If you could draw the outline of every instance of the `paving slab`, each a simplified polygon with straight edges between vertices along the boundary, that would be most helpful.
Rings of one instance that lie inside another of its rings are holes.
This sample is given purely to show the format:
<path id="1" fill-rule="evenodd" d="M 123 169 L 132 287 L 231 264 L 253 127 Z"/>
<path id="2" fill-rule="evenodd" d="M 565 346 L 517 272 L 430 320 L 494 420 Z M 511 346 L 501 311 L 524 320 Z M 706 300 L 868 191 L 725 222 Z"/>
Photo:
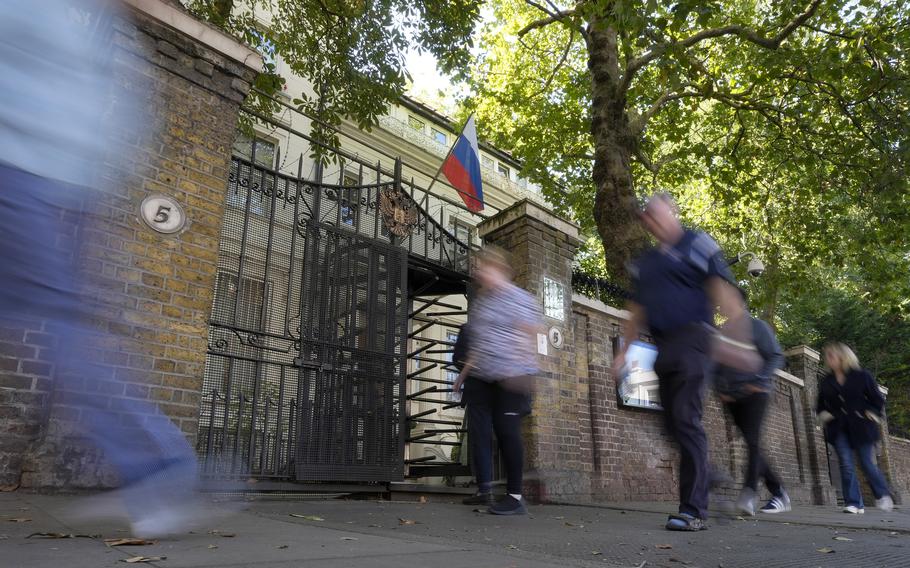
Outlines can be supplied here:
<path id="1" fill-rule="evenodd" d="M 871 511 L 861 518 L 849 517 L 829 508 L 799 508 L 789 515 L 749 518 L 717 517 L 706 532 L 676 533 L 662 529 L 671 503 L 635 503 L 604 506 L 532 505 L 527 517 L 497 517 L 457 503 L 350 500 L 300 501 L 253 501 L 242 512 L 226 517 L 212 516 L 191 532 L 162 540 L 153 546 L 108 548 L 101 539 L 81 538 L 55 539 L 25 538 L 33 532 L 97 535 L 112 539 L 129 535 L 124 521 L 71 521 L 62 511 L 77 509 L 87 501 L 77 497 L 32 495 L 19 492 L 0 494 L 0 567 L 97 568 L 124 566 L 123 560 L 134 555 L 167 557 L 151 566 L 182 568 L 237 567 L 264 568 L 304 567 L 413 567 L 454 568 L 515 567 L 547 568 L 556 566 L 752 568 L 831 567 L 910 567 L 910 536 L 907 511 L 898 510 L 888 514 Z M 14 522 L 8 519 L 31 519 L 27 522 Z"/>

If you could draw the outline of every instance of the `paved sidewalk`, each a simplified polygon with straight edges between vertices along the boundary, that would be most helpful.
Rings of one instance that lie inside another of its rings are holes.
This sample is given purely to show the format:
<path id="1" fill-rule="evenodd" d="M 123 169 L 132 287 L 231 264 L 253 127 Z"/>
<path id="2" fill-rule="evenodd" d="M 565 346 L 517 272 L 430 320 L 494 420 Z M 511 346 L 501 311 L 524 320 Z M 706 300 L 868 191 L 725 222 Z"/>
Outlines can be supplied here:
<path id="1" fill-rule="evenodd" d="M 65 521 L 64 510 L 80 504 L 77 497 L 31 495 L 19 492 L 0 494 L 0 566 L 14 568 L 97 568 L 125 566 L 122 560 L 136 555 L 168 557 L 148 565 L 166 568 L 241 567 L 265 568 L 294 567 L 425 567 L 453 568 L 516 567 L 544 568 L 560 566 L 749 568 L 754 567 L 905 567 L 910 565 L 910 512 L 898 510 L 888 514 L 870 510 L 862 517 L 847 516 L 833 509 L 802 507 L 790 514 L 752 519 L 717 518 L 708 531 L 697 533 L 672 533 L 661 529 L 670 504 L 624 504 L 620 506 L 532 506 L 528 517 L 506 518 L 475 512 L 472 508 L 446 502 L 418 503 L 340 500 L 322 501 L 254 501 L 244 512 L 199 526 L 192 533 L 166 539 L 152 546 L 108 548 L 100 538 L 47 539 L 28 535 L 40 532 L 95 535 L 113 539 L 128 536 L 125 524 Z"/>

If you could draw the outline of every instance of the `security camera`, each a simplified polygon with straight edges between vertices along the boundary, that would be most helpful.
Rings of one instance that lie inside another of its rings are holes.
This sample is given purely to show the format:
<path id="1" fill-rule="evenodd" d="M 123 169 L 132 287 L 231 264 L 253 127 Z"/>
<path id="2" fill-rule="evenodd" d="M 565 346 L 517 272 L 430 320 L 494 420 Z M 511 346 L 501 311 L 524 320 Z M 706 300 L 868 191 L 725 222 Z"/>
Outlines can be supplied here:
<path id="1" fill-rule="evenodd" d="M 746 258 L 750 259 L 747 268 L 747 273 L 752 277 L 760 277 L 764 272 L 765 268 L 763 262 L 752 252 L 745 252 L 738 255 L 728 262 L 729 267 L 737 263 Z"/>
<path id="2" fill-rule="evenodd" d="M 747 269 L 747 273 L 752 277 L 760 277 L 763 273 L 765 269 L 763 262 L 757 258 L 752 258 L 748 264 Z"/>

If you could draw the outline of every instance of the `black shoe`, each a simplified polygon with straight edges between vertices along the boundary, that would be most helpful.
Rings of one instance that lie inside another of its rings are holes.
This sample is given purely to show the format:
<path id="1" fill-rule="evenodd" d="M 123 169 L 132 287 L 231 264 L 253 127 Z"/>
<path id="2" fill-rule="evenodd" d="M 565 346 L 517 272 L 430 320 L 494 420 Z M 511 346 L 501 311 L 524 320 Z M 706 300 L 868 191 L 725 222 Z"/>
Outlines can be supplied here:
<path id="1" fill-rule="evenodd" d="M 704 520 L 685 513 L 683 513 L 676 515 L 670 515 L 665 529 L 672 531 L 687 531 L 692 532 L 704 530 L 708 528 Z"/>
<path id="2" fill-rule="evenodd" d="M 522 515 L 527 514 L 527 510 L 524 504 L 523 499 L 519 500 L 507 494 L 488 509 L 491 514 L 502 515 Z"/>
<path id="3" fill-rule="evenodd" d="M 495 502 L 495 501 L 491 492 L 479 492 L 474 495 L 465 498 L 461 501 L 465 505 L 479 505 L 492 506 Z"/>

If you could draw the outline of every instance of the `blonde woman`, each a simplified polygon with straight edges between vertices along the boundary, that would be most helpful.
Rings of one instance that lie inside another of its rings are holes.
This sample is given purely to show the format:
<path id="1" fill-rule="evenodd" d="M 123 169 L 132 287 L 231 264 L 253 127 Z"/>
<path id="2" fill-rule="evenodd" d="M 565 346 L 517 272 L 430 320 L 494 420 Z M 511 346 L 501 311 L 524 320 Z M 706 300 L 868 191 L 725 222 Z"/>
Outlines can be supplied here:
<path id="1" fill-rule="evenodd" d="M 858 359 L 852 350 L 842 343 L 833 342 L 826 345 L 823 350 L 826 364 L 831 371 L 820 383 L 817 408 L 818 421 L 824 425 L 827 440 L 836 450 L 840 467 L 845 513 L 864 514 L 864 506 L 853 459 L 854 453 L 859 456 L 860 464 L 870 484 L 878 508 L 887 511 L 893 509 L 893 501 L 885 477 L 876 465 L 874 449 L 880 435 L 878 426 L 884 407 L 885 400 L 871 374 L 860 367 Z"/>

